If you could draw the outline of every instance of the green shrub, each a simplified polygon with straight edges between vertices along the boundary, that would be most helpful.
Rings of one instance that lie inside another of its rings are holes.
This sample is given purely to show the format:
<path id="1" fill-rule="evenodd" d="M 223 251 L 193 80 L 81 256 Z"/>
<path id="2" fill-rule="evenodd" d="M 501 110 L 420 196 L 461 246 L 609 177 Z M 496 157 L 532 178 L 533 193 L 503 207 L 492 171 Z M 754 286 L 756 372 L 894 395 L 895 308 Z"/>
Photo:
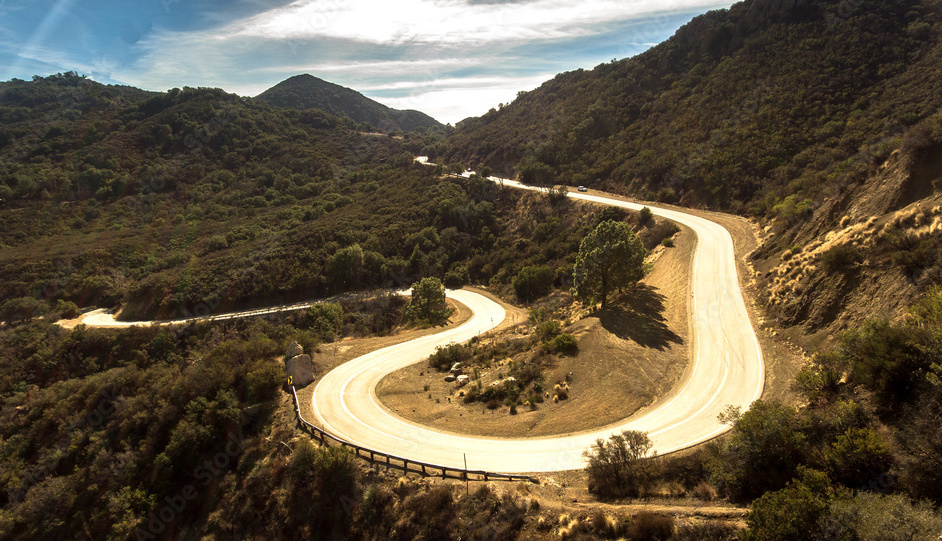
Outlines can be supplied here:
<path id="1" fill-rule="evenodd" d="M 247 369 L 246 380 L 246 403 L 250 405 L 271 401 L 277 396 L 278 389 L 284 378 L 284 373 L 281 366 L 276 362 L 264 360 L 260 360 Z"/>
<path id="2" fill-rule="evenodd" d="M 58 299 L 54 310 L 62 319 L 73 319 L 79 316 L 81 312 L 78 307 L 74 302 L 61 299 Z"/>
<path id="3" fill-rule="evenodd" d="M 639 224 L 646 227 L 653 218 L 653 212 L 650 208 L 645 206 L 641 210 L 639 214 Z"/>
<path id="4" fill-rule="evenodd" d="M 309 308 L 308 313 L 311 320 L 311 329 L 317 333 L 321 340 L 325 342 L 333 342 L 342 329 L 344 318 L 344 311 L 342 307 L 339 303 L 327 302 L 314 304 Z"/>
<path id="5" fill-rule="evenodd" d="M 445 346 L 438 347 L 433 354 L 429 356 L 428 361 L 429 366 L 439 371 L 448 371 L 456 363 L 465 362 L 471 358 L 471 349 L 461 344 L 452 343 Z"/>
<path id="6" fill-rule="evenodd" d="M 449 271 L 445 273 L 443 283 L 446 288 L 451 289 L 460 289 L 470 282 L 469 272 L 467 266 L 459 264 L 455 264 Z"/>
<path id="7" fill-rule="evenodd" d="M 0 320 L 13 322 L 26 321 L 43 314 L 47 307 L 40 301 L 32 297 L 19 297 L 21 298 L 10 299 L 4 302 L 0 307 Z"/>
<path id="8" fill-rule="evenodd" d="M 552 269 L 546 266 L 528 266 L 523 268 L 516 276 L 513 281 L 513 288 L 518 299 L 523 302 L 532 302 L 548 294 L 552 289 L 553 285 L 554 273 Z"/>
<path id="9" fill-rule="evenodd" d="M 650 450 L 653 444 L 645 432 L 625 431 L 620 434 L 612 435 L 608 441 L 600 439 L 588 450 L 583 453 L 587 460 L 586 472 L 588 476 L 588 487 L 590 492 L 604 498 L 615 498 L 639 495 L 650 474 L 641 462 Z"/>
<path id="10" fill-rule="evenodd" d="M 547 320 L 549 321 L 544 321 L 538 324 L 534 330 L 534 337 L 541 343 L 548 343 L 557 337 L 561 332 L 561 326 L 559 322 L 554 320 Z"/>
<path id="11" fill-rule="evenodd" d="M 851 366 L 850 381 L 864 386 L 874 392 L 881 406 L 888 411 L 900 404 L 912 400 L 925 381 L 925 375 L 934 359 L 939 360 L 939 353 L 933 353 L 933 338 L 927 329 L 909 325 L 899 325 L 884 321 L 867 321 L 861 328 L 848 331 L 841 339 L 840 353 Z"/>
<path id="12" fill-rule="evenodd" d="M 821 472 L 802 468 L 799 472 L 800 479 L 794 479 L 783 489 L 766 493 L 753 502 L 752 508 L 747 516 L 750 538 L 766 541 L 789 541 L 797 539 L 812 538 L 820 531 L 819 522 L 827 511 L 833 492 L 826 475 Z"/>
<path id="13" fill-rule="evenodd" d="M 827 251 L 822 256 L 822 263 L 824 268 L 830 272 L 845 273 L 853 269 L 853 267 L 862 262 L 863 256 L 857 248 L 849 244 L 842 244 L 833 247 Z"/>
<path id="14" fill-rule="evenodd" d="M 813 201 L 806 199 L 803 200 L 794 194 L 787 197 L 772 208 L 772 212 L 780 219 L 790 224 L 809 218 L 813 212 Z"/>
<path id="15" fill-rule="evenodd" d="M 551 341 L 547 344 L 550 351 L 564 355 L 573 356 L 578 353 L 578 345 L 575 339 L 571 334 L 563 333 L 558 335 Z"/>
<path id="16" fill-rule="evenodd" d="M 819 527 L 822 539 L 851 539 L 863 541 L 918 540 L 936 540 L 942 530 L 942 515 L 928 501 L 914 502 L 904 495 L 880 495 L 861 491 L 852 498 L 842 498 L 833 502 L 827 512 L 819 521 Z"/>
<path id="17" fill-rule="evenodd" d="M 847 362 L 841 355 L 830 352 L 815 355 L 812 360 L 800 369 L 796 375 L 792 385 L 793 389 L 797 391 L 811 403 L 825 402 L 837 396 L 847 367 Z"/>
<path id="18" fill-rule="evenodd" d="M 228 248 L 228 241 L 224 235 L 214 235 L 208 238 L 206 252 L 212 252 Z"/>
<path id="19" fill-rule="evenodd" d="M 805 436 L 798 430 L 799 418 L 794 408 L 775 403 L 758 400 L 736 420 L 733 429 L 717 450 L 716 456 L 709 463 L 711 481 L 732 499 L 739 501 L 749 501 L 768 491 L 781 489 L 793 478 L 796 468 L 803 462 L 806 445 Z"/>
<path id="20" fill-rule="evenodd" d="M 849 428 L 842 434 L 825 451 L 825 461 L 831 478 L 849 487 L 862 487 L 867 485 L 868 481 L 875 479 L 892 468 L 894 460 L 890 449 L 884 440 L 873 429 L 869 428 Z"/>

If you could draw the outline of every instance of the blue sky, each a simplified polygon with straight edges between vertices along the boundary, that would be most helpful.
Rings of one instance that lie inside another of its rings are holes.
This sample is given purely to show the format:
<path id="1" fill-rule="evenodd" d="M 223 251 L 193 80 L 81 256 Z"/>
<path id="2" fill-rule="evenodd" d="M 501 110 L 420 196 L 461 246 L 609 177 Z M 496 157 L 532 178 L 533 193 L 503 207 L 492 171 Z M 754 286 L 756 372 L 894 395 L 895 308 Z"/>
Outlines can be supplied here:
<path id="1" fill-rule="evenodd" d="M 250 97 L 295 74 L 307 73 L 354 89 L 394 108 L 419 110 L 451 124 L 513 100 L 518 91 L 533 89 L 556 74 L 634 55 L 668 38 L 694 15 L 733 4 L 712 0 L 437 0 L 19 0 L 0 0 L 0 81 L 74 70 L 105 83 L 127 84 L 155 91 L 184 86 L 215 86 Z"/>

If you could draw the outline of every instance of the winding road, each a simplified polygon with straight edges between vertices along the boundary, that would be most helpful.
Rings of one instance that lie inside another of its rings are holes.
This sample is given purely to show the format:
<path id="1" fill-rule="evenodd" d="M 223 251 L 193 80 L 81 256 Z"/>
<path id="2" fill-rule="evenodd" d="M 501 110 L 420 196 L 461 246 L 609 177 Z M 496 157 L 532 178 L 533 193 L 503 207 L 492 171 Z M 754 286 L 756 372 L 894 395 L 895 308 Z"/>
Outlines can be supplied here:
<path id="1" fill-rule="evenodd" d="M 504 319 L 504 310 L 496 303 L 480 295 L 464 290 L 448 291 L 447 296 L 468 306 L 474 313 L 472 319 L 459 327 L 370 353 L 341 365 L 324 376 L 315 388 L 312 404 L 317 419 L 328 432 L 358 445 L 415 460 L 457 468 L 466 468 L 511 473 L 560 471 L 584 468 L 583 452 L 597 440 L 627 429 L 647 432 L 658 454 L 674 452 L 711 439 L 731 428 L 717 421 L 718 414 L 731 404 L 746 409 L 762 395 L 765 376 L 761 349 L 751 323 L 739 285 L 731 235 L 723 226 L 704 218 L 670 209 L 648 205 L 655 215 L 686 226 L 695 232 L 699 240 L 692 264 L 689 304 L 691 319 L 691 363 L 671 393 L 627 419 L 601 429 L 552 437 L 509 439 L 487 438 L 447 432 L 410 422 L 390 411 L 377 399 L 376 386 L 385 375 L 426 358 L 439 345 L 463 341 L 494 328 Z M 643 205 L 584 193 L 570 193 L 570 198 L 639 211 Z M 537 190 L 510 180 L 490 178 L 508 187 Z"/>
<path id="2" fill-rule="evenodd" d="M 311 402 L 319 423 L 333 435 L 364 447 L 417 461 L 458 468 L 490 471 L 509 473 L 525 473 L 570 470 L 585 467 L 583 454 L 596 440 L 624 430 L 647 431 L 658 454 L 671 453 L 711 439 L 731 428 L 717 421 L 718 414 L 731 404 L 746 409 L 762 395 L 765 376 L 762 354 L 747 311 L 738 280 L 732 239 L 727 229 L 707 219 L 679 211 L 646 204 L 654 214 L 691 228 L 698 237 L 689 289 L 691 363 L 673 390 L 650 406 L 624 420 L 599 429 L 553 437 L 510 439 L 477 437 L 437 430 L 408 421 L 385 408 L 377 398 L 376 386 L 385 375 L 426 358 L 437 346 L 455 342 L 464 342 L 499 325 L 506 318 L 502 306 L 483 296 L 466 290 L 448 291 L 446 296 L 466 305 L 474 313 L 470 320 L 455 328 L 372 352 L 336 367 L 318 382 Z M 312 303 L 163 322 L 161 324 L 179 324 L 197 320 L 222 320 L 304 308 Z M 117 322 L 112 315 L 98 310 L 82 319 L 89 326 L 124 327 L 153 324 L 149 322 Z M 643 205 L 585 193 L 569 192 L 570 198 L 639 211 Z M 490 177 L 508 188 L 538 190 L 513 181 Z"/>

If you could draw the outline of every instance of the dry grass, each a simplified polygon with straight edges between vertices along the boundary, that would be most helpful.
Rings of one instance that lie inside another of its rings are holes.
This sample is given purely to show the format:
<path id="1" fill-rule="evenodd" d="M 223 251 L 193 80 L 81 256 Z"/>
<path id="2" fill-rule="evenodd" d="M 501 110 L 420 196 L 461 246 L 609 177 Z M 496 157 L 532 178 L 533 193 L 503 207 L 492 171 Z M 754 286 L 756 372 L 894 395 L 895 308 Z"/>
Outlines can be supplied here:
<path id="1" fill-rule="evenodd" d="M 705 481 L 701 481 L 693 490 L 691 493 L 692 497 L 705 501 L 715 501 L 718 497 L 718 492 L 711 484 Z"/>
<path id="2" fill-rule="evenodd" d="M 841 217 L 839 229 L 828 232 L 823 239 L 816 240 L 802 249 L 789 249 L 782 254 L 782 263 L 770 270 L 771 285 L 768 290 L 768 301 L 774 305 L 785 303 L 805 290 L 804 281 L 819 268 L 824 254 L 834 248 L 847 245 L 852 246 L 864 253 L 881 243 L 886 243 L 890 235 L 906 234 L 920 239 L 942 232 L 942 205 L 929 208 L 917 206 L 900 210 L 880 217 L 874 216 L 855 222 L 848 216 Z"/>
<path id="3" fill-rule="evenodd" d="M 598 536 L 608 538 L 615 538 L 620 534 L 619 522 L 601 510 L 596 510 L 591 519 L 591 524 L 594 531 Z"/>
<path id="4" fill-rule="evenodd" d="M 568 384 L 564 383 L 562 384 L 556 384 L 554 387 L 554 403 L 558 403 L 559 401 L 568 399 L 570 390 Z"/>

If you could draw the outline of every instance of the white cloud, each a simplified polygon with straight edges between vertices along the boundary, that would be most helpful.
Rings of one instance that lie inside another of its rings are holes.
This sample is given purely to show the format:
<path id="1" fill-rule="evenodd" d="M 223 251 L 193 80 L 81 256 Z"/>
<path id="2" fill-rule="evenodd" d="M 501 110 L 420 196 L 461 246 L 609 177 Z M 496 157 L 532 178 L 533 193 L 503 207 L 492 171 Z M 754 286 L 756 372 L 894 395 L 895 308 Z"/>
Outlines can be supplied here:
<path id="1" fill-rule="evenodd" d="M 521 81 L 527 79 L 519 78 L 493 77 L 465 77 L 461 78 L 447 78 L 410 81 L 399 81 L 387 83 L 359 85 L 359 90 L 364 92 L 375 91 L 410 90 L 445 87 L 450 88 L 458 87 L 471 88 L 485 88 L 494 85 L 504 84 L 508 81 Z M 553 75 L 539 76 L 539 82 L 545 81 Z"/>
<path id="2" fill-rule="evenodd" d="M 412 60 L 386 60 L 358 61 L 303 64 L 291 64 L 267 67 L 262 71 L 270 71 L 300 73 L 340 73 L 351 72 L 355 73 L 392 74 L 434 70 L 464 68 L 483 64 L 496 59 L 483 57 L 470 59 L 466 58 L 456 57 L 452 58 L 435 58 Z"/>
<path id="3" fill-rule="evenodd" d="M 589 34 L 598 30 L 598 25 L 659 12 L 712 7 L 717 4 L 716 0 L 676 0 L 664 2 L 653 2 L 649 0 L 597 0 L 577 3 L 570 0 L 536 0 L 529 2 L 473 5 L 456 0 L 298 0 L 293 3 L 261 14 L 235 24 L 229 29 L 234 37 L 252 37 L 270 39 L 311 39 L 328 37 L 386 44 L 421 43 L 443 45 L 480 45 L 492 43 L 516 43 L 539 39 L 556 39 Z"/>
<path id="4" fill-rule="evenodd" d="M 177 86 L 218 86 L 243 95 L 254 95 L 295 74 L 308 73 L 359 91 L 391 107 L 421 110 L 444 122 L 453 123 L 514 99 L 519 91 L 532 89 L 561 71 L 592 66 L 612 57 L 594 58 L 594 51 L 620 51 L 613 56 L 624 57 L 639 51 L 633 44 L 663 39 L 677 28 L 677 14 L 717 7 L 717 0 L 593 0 L 577 4 L 569 0 L 543 0 L 490 4 L 469 4 L 467 0 L 301 0 L 212 30 L 173 32 L 157 28 L 134 46 L 139 55 L 136 62 L 115 67 L 114 79 L 155 91 Z"/>
<path id="5" fill-rule="evenodd" d="M 499 80 L 493 80 L 479 86 L 460 84 L 429 90 L 420 90 L 408 96 L 391 98 L 372 98 L 390 107 L 397 109 L 412 109 L 421 111 L 444 123 L 454 124 L 469 117 L 482 115 L 492 108 L 496 108 L 501 103 L 507 104 L 514 100 L 518 92 L 531 90 L 552 76 L 551 75 L 525 78 L 507 78 Z"/>

